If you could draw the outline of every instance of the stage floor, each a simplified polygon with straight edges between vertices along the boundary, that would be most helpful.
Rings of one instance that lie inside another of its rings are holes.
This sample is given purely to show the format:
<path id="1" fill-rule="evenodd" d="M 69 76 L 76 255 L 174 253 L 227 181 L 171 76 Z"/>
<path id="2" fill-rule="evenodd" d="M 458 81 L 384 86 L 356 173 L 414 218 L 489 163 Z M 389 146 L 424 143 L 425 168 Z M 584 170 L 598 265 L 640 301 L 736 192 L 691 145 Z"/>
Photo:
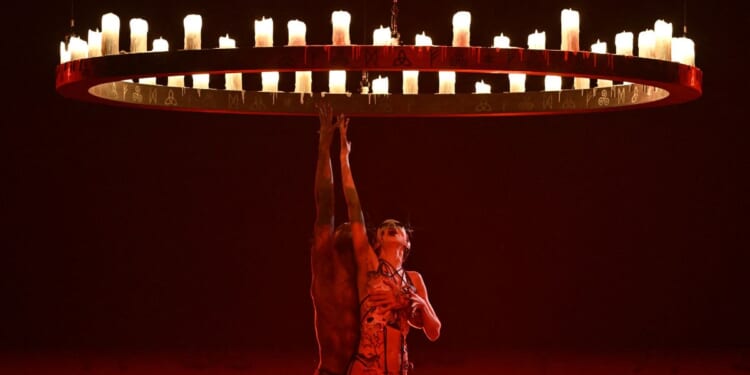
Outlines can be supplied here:
<path id="1" fill-rule="evenodd" d="M 750 374 L 750 348 L 725 350 L 638 350 L 603 353 L 550 351 L 513 351 L 509 350 L 443 353 L 433 358 L 421 355 L 414 355 L 415 367 L 411 374 L 418 375 L 491 374 L 526 375 L 634 375 L 701 375 Z M 316 359 L 314 353 L 265 352 L 232 350 L 218 351 L 189 351 L 162 353 L 143 353 L 139 354 L 119 352 L 99 353 L 78 351 L 74 352 L 38 353 L 5 353 L 0 356 L 0 374 L 15 375 L 132 374 L 185 375 L 297 374 L 312 374 Z"/>

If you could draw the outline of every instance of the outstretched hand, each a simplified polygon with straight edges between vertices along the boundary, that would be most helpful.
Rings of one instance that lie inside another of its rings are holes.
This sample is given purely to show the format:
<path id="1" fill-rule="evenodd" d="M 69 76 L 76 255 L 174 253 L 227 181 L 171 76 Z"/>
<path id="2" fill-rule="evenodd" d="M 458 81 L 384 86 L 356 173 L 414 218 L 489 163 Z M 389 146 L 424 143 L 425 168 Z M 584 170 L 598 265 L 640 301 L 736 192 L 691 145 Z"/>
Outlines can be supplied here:
<path id="1" fill-rule="evenodd" d="M 342 159 L 348 156 L 351 151 L 351 143 L 348 139 L 347 133 L 349 122 L 349 118 L 343 114 L 337 116 L 336 125 L 339 129 L 340 139 L 340 150 Z"/>
<path id="2" fill-rule="evenodd" d="M 315 105 L 318 111 L 320 123 L 320 132 L 321 138 L 324 137 L 332 136 L 334 131 L 336 127 L 333 122 L 333 110 L 331 104 L 326 102 L 320 102 Z"/>

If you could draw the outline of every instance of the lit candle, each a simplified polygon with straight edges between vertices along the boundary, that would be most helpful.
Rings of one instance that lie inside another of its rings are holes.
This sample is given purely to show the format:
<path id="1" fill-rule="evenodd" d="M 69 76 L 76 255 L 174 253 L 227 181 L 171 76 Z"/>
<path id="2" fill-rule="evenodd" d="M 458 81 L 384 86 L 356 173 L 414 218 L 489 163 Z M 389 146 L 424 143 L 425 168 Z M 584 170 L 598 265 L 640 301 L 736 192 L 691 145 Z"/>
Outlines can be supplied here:
<path id="1" fill-rule="evenodd" d="M 108 13 L 103 15 L 101 20 L 102 24 L 102 40 L 101 51 L 103 55 L 112 55 L 119 54 L 119 37 L 120 21 L 118 16 L 112 13 Z"/>
<path id="2" fill-rule="evenodd" d="M 88 30 L 88 57 L 97 57 L 102 55 L 102 51 L 101 32 L 97 29 L 96 31 Z"/>
<path id="3" fill-rule="evenodd" d="M 210 75 L 208 74 L 194 74 L 192 75 L 193 79 L 193 88 L 200 89 L 208 89 L 209 87 Z"/>
<path id="4" fill-rule="evenodd" d="M 297 20 L 290 20 L 287 25 L 288 29 L 288 46 L 306 46 L 306 25 L 304 22 Z"/>
<path id="5" fill-rule="evenodd" d="M 254 20 L 255 42 L 255 47 L 273 47 L 273 18 L 268 18 L 262 17 L 262 20 Z"/>
<path id="6" fill-rule="evenodd" d="M 470 32 L 471 16 L 470 12 L 466 11 L 460 11 L 455 13 L 452 20 L 453 30 L 453 36 L 452 47 L 470 47 Z"/>
<path id="7" fill-rule="evenodd" d="M 201 40 L 202 18 L 200 15 L 194 14 L 190 14 L 185 17 L 183 21 L 184 29 L 184 49 L 188 50 L 197 49 L 201 49 Z"/>
<path id="8" fill-rule="evenodd" d="M 661 20 L 657 20 L 654 27 L 655 37 L 655 58 L 671 62 L 671 44 L 673 31 L 672 28 L 672 24 Z"/>
<path id="9" fill-rule="evenodd" d="M 493 39 L 493 47 L 496 48 L 510 48 L 510 41 L 509 37 L 505 36 L 501 33 L 499 36 L 495 36 Z"/>
<path id="10" fill-rule="evenodd" d="M 455 71 L 439 71 L 439 94 L 455 94 L 455 85 L 456 75 Z"/>
<path id="11" fill-rule="evenodd" d="M 235 72 L 233 73 L 225 73 L 225 90 L 242 90 L 242 73 Z M 219 37 L 219 48 L 236 48 L 236 41 L 228 35 Z"/>
<path id="12" fill-rule="evenodd" d="M 129 21 L 130 31 L 130 52 L 133 53 L 142 52 L 146 52 L 148 43 L 147 42 L 148 24 L 146 20 L 138 18 L 134 18 Z"/>
<path id="13" fill-rule="evenodd" d="M 350 13 L 346 11 L 333 11 L 332 14 L 332 45 L 350 45 L 349 26 L 350 28 L 351 17 Z"/>
<path id="14" fill-rule="evenodd" d="M 64 41 L 60 41 L 60 64 L 65 63 L 70 61 L 71 59 L 70 53 L 67 48 Z"/>
<path id="15" fill-rule="evenodd" d="M 573 84 L 574 89 L 589 89 L 590 87 L 590 80 L 589 78 L 581 77 L 575 77 L 574 80 L 574 86 Z"/>
<path id="16" fill-rule="evenodd" d="M 694 42 L 690 39 L 686 37 L 678 37 L 672 39 L 672 61 L 691 66 L 695 66 L 695 59 Z"/>
<path id="17" fill-rule="evenodd" d="M 624 32 L 624 31 L 615 35 L 615 40 L 616 54 L 620 55 L 631 56 L 633 55 L 633 32 Z"/>
<path id="18" fill-rule="evenodd" d="M 386 46 L 392 44 L 391 32 L 390 27 L 385 27 L 381 26 L 373 31 L 373 45 L 380 46 Z"/>
<path id="19" fill-rule="evenodd" d="M 561 50 L 566 51 L 572 51 L 576 52 L 579 51 L 579 12 L 571 9 L 564 9 L 561 13 L 561 33 L 562 37 L 561 42 Z"/>
<path id="20" fill-rule="evenodd" d="M 562 77 L 557 75 L 546 75 L 544 80 L 545 88 L 546 91 L 560 91 L 562 88 Z"/>
<path id="21" fill-rule="evenodd" d="M 655 51 L 655 34 L 653 30 L 648 29 L 639 33 L 638 40 L 638 56 L 644 58 L 656 58 Z"/>
<path id="22" fill-rule="evenodd" d="M 427 36 L 424 31 L 420 34 L 415 35 L 415 45 L 418 46 L 429 46 L 433 45 L 431 37 Z"/>
<path id="23" fill-rule="evenodd" d="M 72 36 L 69 40 L 68 49 L 70 56 L 70 61 L 81 59 L 88 58 L 88 45 L 86 41 L 78 37 Z"/>
<path id="24" fill-rule="evenodd" d="M 526 74 L 518 73 L 509 73 L 508 75 L 510 87 L 510 92 L 525 92 L 525 88 Z"/>
<path id="25" fill-rule="evenodd" d="M 529 34 L 527 42 L 528 42 L 528 49 L 537 50 L 541 50 L 546 48 L 546 36 L 544 31 L 539 32 L 535 30 L 535 33 Z"/>
<path id="26" fill-rule="evenodd" d="M 591 52 L 596 53 L 603 54 L 607 54 L 607 43 L 597 40 L 597 42 L 591 45 Z M 597 87 L 608 87 L 612 86 L 612 81 L 604 79 L 597 79 Z"/>
<path id="27" fill-rule="evenodd" d="M 378 76 L 378 78 L 374 79 L 372 83 L 373 93 L 376 94 L 388 94 L 389 92 L 389 82 L 388 77 L 384 77 Z"/>
<path id="28" fill-rule="evenodd" d="M 487 85 L 483 80 L 475 83 L 475 93 L 478 94 L 490 94 L 491 92 L 491 87 L 488 83 Z"/>
<path id="29" fill-rule="evenodd" d="M 155 52 L 165 52 L 169 50 L 169 42 L 161 37 L 153 40 L 152 45 L 152 51 Z"/>
<path id="30" fill-rule="evenodd" d="M 402 88 L 403 94 L 407 94 L 411 95 L 414 94 L 418 94 L 418 81 L 419 71 L 415 70 L 404 70 L 402 74 L 403 78 L 402 83 Z"/>
<path id="31" fill-rule="evenodd" d="M 341 94 L 346 93 L 346 70 L 333 70 L 329 72 L 329 93 L 336 94 Z"/>
<path id="32" fill-rule="evenodd" d="M 295 74 L 295 86 L 294 93 L 312 93 L 312 71 L 296 71 Z"/>
<path id="33" fill-rule="evenodd" d="M 275 71 L 268 72 L 261 72 L 262 86 L 262 92 L 278 92 L 279 72 Z"/>
<path id="34" fill-rule="evenodd" d="M 183 75 L 180 75 L 176 76 L 169 76 L 167 85 L 171 87 L 183 87 L 185 86 L 184 77 Z"/>

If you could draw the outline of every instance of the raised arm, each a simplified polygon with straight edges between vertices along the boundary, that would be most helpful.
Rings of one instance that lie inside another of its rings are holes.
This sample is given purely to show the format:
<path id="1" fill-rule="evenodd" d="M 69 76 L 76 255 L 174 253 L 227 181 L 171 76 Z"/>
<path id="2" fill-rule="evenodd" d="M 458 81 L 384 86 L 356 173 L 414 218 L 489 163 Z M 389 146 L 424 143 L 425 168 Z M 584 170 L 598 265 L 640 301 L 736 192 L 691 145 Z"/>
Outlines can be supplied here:
<path id="1" fill-rule="evenodd" d="M 368 240 L 364 218 L 359 198 L 353 178 L 349 161 L 349 155 L 351 151 L 351 144 L 348 140 L 347 134 L 349 122 L 349 119 L 340 114 L 337 119 L 337 125 L 339 129 L 341 147 L 340 152 L 341 176 L 344 195 L 346 201 L 349 220 L 351 224 L 352 236 L 355 252 L 355 257 L 358 267 L 359 283 L 362 288 L 362 280 L 361 276 L 368 271 L 377 269 L 378 262 L 377 258 L 371 248 Z"/>
<path id="2" fill-rule="evenodd" d="M 326 103 L 322 103 L 317 106 L 319 113 L 319 118 L 320 122 L 318 152 L 315 180 L 315 193 L 316 215 L 314 228 L 315 246 L 316 249 L 321 249 L 323 243 L 327 241 L 333 233 L 334 219 L 334 197 L 332 167 L 330 153 L 330 149 L 335 129 L 333 122 L 333 113 L 330 104 Z"/>

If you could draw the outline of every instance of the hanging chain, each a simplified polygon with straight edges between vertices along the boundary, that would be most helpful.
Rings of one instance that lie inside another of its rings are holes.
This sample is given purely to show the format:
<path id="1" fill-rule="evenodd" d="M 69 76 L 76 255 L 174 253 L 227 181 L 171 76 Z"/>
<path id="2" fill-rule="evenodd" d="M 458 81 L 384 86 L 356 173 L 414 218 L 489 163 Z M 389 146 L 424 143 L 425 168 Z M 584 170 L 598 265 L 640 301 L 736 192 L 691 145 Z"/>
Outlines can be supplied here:
<path id="1" fill-rule="evenodd" d="M 391 13 L 391 25 L 390 23 L 391 30 L 391 35 L 395 45 L 400 45 L 400 34 L 398 30 L 397 22 L 398 12 L 399 13 L 397 0 L 393 0 L 393 3 Z"/>

